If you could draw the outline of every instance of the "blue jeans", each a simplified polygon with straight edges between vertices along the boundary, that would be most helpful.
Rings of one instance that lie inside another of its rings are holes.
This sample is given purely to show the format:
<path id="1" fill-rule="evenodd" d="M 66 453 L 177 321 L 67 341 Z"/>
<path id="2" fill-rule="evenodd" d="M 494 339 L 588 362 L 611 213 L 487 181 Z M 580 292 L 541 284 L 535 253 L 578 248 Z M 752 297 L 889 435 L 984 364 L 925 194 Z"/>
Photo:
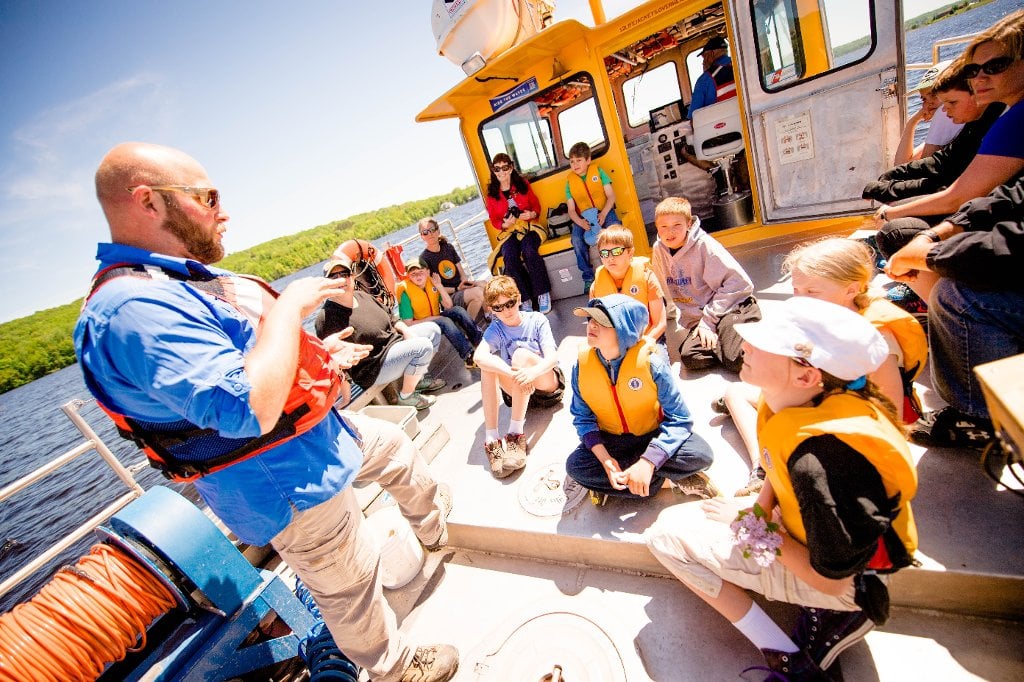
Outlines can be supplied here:
<path id="1" fill-rule="evenodd" d="M 387 352 L 373 385 L 385 385 L 404 375 L 419 376 L 424 375 L 440 343 L 441 332 L 438 326 L 431 321 L 409 326 L 414 336 L 414 339 L 402 339 L 391 346 Z"/>
<path id="2" fill-rule="evenodd" d="M 480 330 L 464 308 L 456 306 L 441 312 L 441 317 L 433 322 L 439 327 L 441 332 L 449 341 L 455 349 L 460 358 L 466 359 L 471 355 L 482 340 L 482 334 Z"/>
<path id="3" fill-rule="evenodd" d="M 551 292 L 551 286 L 544 262 L 538 251 L 541 244 L 540 237 L 531 230 L 520 240 L 513 236 L 508 237 L 503 243 L 501 249 L 504 265 L 504 273 L 515 281 L 522 301 L 535 300 L 538 296 Z"/>
<path id="4" fill-rule="evenodd" d="M 933 288 L 929 302 L 928 329 L 932 379 L 934 387 L 944 400 L 962 413 L 970 416 L 988 418 L 989 414 L 979 382 L 973 371 L 975 366 L 1024 352 L 1024 291 L 980 291 L 943 277 Z"/>
<path id="5" fill-rule="evenodd" d="M 662 466 L 655 471 L 650 484 L 650 492 L 652 496 L 661 488 L 666 478 L 676 483 L 690 475 L 707 469 L 713 461 L 713 454 L 710 445 L 696 433 L 691 433 L 676 452 L 672 453 Z M 610 495 L 631 498 L 641 498 L 627 489 L 619 490 L 612 487 L 603 467 L 591 450 L 581 443 L 569 456 L 566 465 L 568 475 L 588 489 Z M 603 444 L 623 471 L 638 461 L 658 432 L 656 430 L 648 434 L 638 436 L 631 434 L 616 435 L 602 432 Z"/>
<path id="6" fill-rule="evenodd" d="M 594 279 L 594 268 L 590 261 L 590 247 L 586 244 L 583 229 L 574 223 L 571 232 L 571 241 L 576 259 L 577 266 L 580 271 L 583 280 L 592 282 Z M 603 227 L 620 224 L 622 224 L 613 208 L 608 214 L 605 220 Z"/>

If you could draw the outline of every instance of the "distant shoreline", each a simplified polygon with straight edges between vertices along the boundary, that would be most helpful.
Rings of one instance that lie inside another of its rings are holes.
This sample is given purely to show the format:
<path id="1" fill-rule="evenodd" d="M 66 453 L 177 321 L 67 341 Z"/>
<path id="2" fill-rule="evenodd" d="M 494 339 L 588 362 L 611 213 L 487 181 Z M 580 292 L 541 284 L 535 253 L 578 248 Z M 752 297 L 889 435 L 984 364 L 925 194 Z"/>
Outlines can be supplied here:
<path id="1" fill-rule="evenodd" d="M 904 21 L 904 30 L 907 31 L 923 27 L 947 18 L 988 4 L 995 0 L 976 0 L 972 1 L 965 1 L 952 3 Z"/>

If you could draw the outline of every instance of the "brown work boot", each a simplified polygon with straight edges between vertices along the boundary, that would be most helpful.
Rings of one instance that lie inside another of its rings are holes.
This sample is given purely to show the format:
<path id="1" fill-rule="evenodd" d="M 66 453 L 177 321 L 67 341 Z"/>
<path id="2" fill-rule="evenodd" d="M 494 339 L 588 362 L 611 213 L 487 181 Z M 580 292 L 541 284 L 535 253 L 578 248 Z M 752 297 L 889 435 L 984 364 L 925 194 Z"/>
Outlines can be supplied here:
<path id="1" fill-rule="evenodd" d="M 698 472 L 676 482 L 679 493 L 683 495 L 692 495 L 700 497 L 704 499 L 709 499 L 722 496 L 722 494 L 715 484 L 705 472 Z"/>
<path id="2" fill-rule="evenodd" d="M 417 648 L 412 661 L 404 673 L 400 682 L 445 682 L 453 678 L 458 669 L 459 661 L 458 651 L 454 646 L 443 644 L 423 646 Z"/>
<path id="3" fill-rule="evenodd" d="M 507 433 L 504 440 L 505 458 L 504 465 L 508 473 L 522 468 L 526 465 L 527 449 L 527 439 L 525 434 L 517 434 Z"/>
<path id="4" fill-rule="evenodd" d="M 512 468 L 506 471 L 504 467 L 505 452 L 504 449 L 504 441 L 499 439 L 484 444 L 485 453 L 488 459 L 492 474 L 497 478 L 502 478 L 512 473 Z"/>

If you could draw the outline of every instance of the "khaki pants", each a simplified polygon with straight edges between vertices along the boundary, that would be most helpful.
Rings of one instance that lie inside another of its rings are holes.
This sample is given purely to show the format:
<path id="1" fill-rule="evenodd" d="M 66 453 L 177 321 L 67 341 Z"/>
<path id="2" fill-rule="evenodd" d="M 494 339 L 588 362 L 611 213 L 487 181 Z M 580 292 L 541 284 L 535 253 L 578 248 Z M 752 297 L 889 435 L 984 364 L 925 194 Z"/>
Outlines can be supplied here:
<path id="1" fill-rule="evenodd" d="M 351 486 L 314 508 L 295 512 L 289 525 L 271 540 L 271 544 L 310 590 L 339 648 L 354 662 L 367 670 L 372 679 L 386 682 L 399 679 L 412 660 L 413 650 L 398 629 L 395 615 L 383 596 L 380 574 L 378 546 L 370 536 Z M 377 482 L 394 497 L 399 508 L 420 540 L 427 544 L 437 541 L 442 531 L 444 521 L 439 503 L 435 501 L 437 486 L 419 452 L 401 429 L 388 422 L 346 412 L 345 417 L 360 433 L 364 460 L 356 480 Z"/>
<path id="2" fill-rule="evenodd" d="M 656 521 L 645 534 L 645 541 L 656 558 L 680 580 L 693 589 L 714 597 L 718 596 L 724 581 L 761 594 L 768 599 L 810 607 L 844 611 L 860 610 L 854 600 L 854 585 L 851 577 L 847 590 L 839 596 L 830 595 L 819 591 L 798 578 L 777 559 L 767 568 L 760 567 L 753 558 L 744 558 L 741 550 L 734 545 L 728 522 L 708 518 L 698 501 L 677 505 L 663 510 Z"/>

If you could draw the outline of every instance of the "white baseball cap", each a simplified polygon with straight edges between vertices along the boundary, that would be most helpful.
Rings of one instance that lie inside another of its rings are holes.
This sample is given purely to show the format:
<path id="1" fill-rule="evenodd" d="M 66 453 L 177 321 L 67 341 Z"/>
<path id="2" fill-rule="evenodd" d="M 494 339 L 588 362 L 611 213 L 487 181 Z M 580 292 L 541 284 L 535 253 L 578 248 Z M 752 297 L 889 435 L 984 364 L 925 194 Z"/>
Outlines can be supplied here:
<path id="1" fill-rule="evenodd" d="M 807 297 L 792 297 L 770 311 L 762 321 L 735 325 L 736 332 L 749 344 L 765 352 L 799 359 L 840 379 L 854 381 L 875 371 L 881 366 L 889 354 L 888 344 L 868 320 L 856 312 L 835 304 Z"/>

